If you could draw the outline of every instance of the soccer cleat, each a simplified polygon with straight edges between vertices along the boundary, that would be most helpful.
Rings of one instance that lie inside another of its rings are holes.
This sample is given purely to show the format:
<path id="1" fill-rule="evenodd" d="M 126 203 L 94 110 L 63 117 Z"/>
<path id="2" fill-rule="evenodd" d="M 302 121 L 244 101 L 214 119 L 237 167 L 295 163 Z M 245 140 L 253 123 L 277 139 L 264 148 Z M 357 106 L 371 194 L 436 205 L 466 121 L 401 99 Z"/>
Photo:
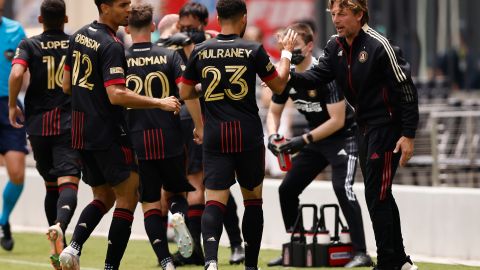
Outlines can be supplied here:
<path id="1" fill-rule="evenodd" d="M 170 262 L 168 263 L 167 263 L 165 267 L 164 266 L 163 270 L 174 270 L 176 269 L 173 263 L 174 262 Z"/>
<path id="2" fill-rule="evenodd" d="M 409 256 L 407 256 L 406 261 L 401 267 L 401 268 L 398 269 L 402 270 L 418 270 L 418 268 L 411 260 Z"/>
<path id="3" fill-rule="evenodd" d="M 345 268 L 364 267 L 372 266 L 373 264 L 371 257 L 365 253 L 361 252 L 363 253 L 358 253 L 352 258 L 350 262 L 349 262 L 344 266 Z"/>
<path id="4" fill-rule="evenodd" d="M 194 265 L 204 265 L 205 261 L 205 259 L 200 244 L 198 245 L 194 245 L 194 250 L 192 254 L 189 258 L 184 258 L 178 251 L 172 255 L 173 263 L 174 261 L 175 266 Z"/>
<path id="5" fill-rule="evenodd" d="M 53 267 L 58 270 L 61 270 L 60 262 L 59 260 L 59 256 L 60 254 L 64 248 L 64 239 L 62 230 L 58 224 L 54 224 L 56 225 L 53 225 L 48 228 L 47 237 L 50 242 L 51 252 L 50 250 L 51 257 L 50 255 L 50 260 Z"/>
<path id="6" fill-rule="evenodd" d="M 79 251 L 70 246 L 67 246 L 61 253 L 59 257 L 61 268 L 63 270 L 78 270 L 80 269 L 79 258 Z"/>
<path id="7" fill-rule="evenodd" d="M 4 225 L 0 225 L 0 245 L 3 249 L 7 251 L 11 251 L 13 249 L 14 245 L 14 241 L 12 237 L 10 228 L 10 224 L 8 222 Z"/>
<path id="8" fill-rule="evenodd" d="M 245 252 L 244 248 L 240 245 L 239 246 L 233 247 L 231 249 L 231 254 L 229 262 L 231 264 L 239 264 L 245 261 Z"/>
<path id="9" fill-rule="evenodd" d="M 175 213 L 172 217 L 172 225 L 174 229 L 175 233 L 175 239 L 180 253 L 184 258 L 188 258 L 192 255 L 193 251 L 193 243 L 191 235 L 185 223 L 184 218 L 180 213 Z"/>

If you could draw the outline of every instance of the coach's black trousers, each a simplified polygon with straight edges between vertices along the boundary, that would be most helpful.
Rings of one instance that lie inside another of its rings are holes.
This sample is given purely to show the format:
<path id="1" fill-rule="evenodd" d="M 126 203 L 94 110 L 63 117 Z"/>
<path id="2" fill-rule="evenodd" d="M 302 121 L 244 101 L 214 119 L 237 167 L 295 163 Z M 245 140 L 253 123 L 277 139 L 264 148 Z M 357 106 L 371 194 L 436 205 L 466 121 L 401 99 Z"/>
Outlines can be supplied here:
<path id="1" fill-rule="evenodd" d="M 342 211 L 347 221 L 350 231 L 353 245 L 356 252 L 366 252 L 364 231 L 361 210 L 358 202 L 352 188 L 356 169 L 357 153 L 358 152 L 355 137 L 351 136 L 346 139 L 343 137 L 332 139 L 327 139 L 313 144 L 309 144 L 296 155 L 292 160 L 292 168 L 286 175 L 282 183 L 279 188 L 280 202 L 285 228 L 288 230 L 293 227 L 297 214 L 299 203 L 299 196 L 303 191 L 326 166 L 332 164 L 332 182 L 334 190 Z"/>
<path id="2" fill-rule="evenodd" d="M 393 151 L 401 134 L 400 127 L 392 125 L 372 128 L 366 127 L 360 127 L 358 134 L 358 140 L 360 164 L 364 178 L 365 186 L 365 195 L 368 208 L 374 231 L 377 248 L 377 255 L 378 267 L 381 269 L 392 269 L 405 261 L 406 256 L 403 244 L 399 212 L 398 208 L 392 193 L 392 181 L 399 163 L 400 153 L 394 154 Z"/>

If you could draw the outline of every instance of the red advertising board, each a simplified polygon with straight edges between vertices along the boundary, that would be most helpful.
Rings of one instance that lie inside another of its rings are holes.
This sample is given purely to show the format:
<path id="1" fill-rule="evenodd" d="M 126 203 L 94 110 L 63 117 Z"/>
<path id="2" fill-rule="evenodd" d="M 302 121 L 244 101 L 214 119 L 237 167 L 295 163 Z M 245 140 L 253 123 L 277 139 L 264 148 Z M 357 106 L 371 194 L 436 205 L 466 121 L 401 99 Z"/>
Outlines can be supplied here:
<path id="1" fill-rule="evenodd" d="M 248 24 L 257 26 L 263 31 L 264 35 L 263 44 L 272 57 L 279 58 L 279 53 L 275 48 L 276 39 L 273 35 L 277 29 L 285 26 L 294 21 L 307 18 L 312 18 L 315 14 L 315 0 L 246 0 L 248 12 Z M 207 29 L 219 30 L 215 8 L 216 0 L 198 0 L 194 2 L 199 2 L 203 4 L 208 8 L 210 16 L 209 22 Z M 162 2 L 162 6 L 163 14 L 178 13 L 179 9 L 188 1 L 182 0 L 167 0 Z"/>

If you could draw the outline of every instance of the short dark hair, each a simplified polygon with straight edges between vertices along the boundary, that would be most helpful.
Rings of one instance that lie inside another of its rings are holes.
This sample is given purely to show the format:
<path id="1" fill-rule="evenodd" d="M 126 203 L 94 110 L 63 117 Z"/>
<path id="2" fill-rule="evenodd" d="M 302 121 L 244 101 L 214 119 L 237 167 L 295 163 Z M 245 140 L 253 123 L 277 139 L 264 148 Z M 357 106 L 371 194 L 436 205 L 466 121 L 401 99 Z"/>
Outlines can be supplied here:
<path id="1" fill-rule="evenodd" d="M 40 10 L 41 15 L 43 19 L 43 23 L 46 29 L 58 29 L 62 28 L 65 20 L 66 12 L 66 8 L 64 0 L 44 0 L 41 5 Z"/>
<path id="2" fill-rule="evenodd" d="M 180 9 L 179 13 L 179 17 L 185 17 L 190 15 L 198 19 L 203 25 L 207 25 L 208 23 L 208 19 L 209 15 L 208 10 L 206 6 L 200 3 L 196 2 L 188 2 Z"/>
<path id="3" fill-rule="evenodd" d="M 100 14 L 101 12 L 101 4 L 106 4 L 110 5 L 114 2 L 116 1 L 114 0 L 94 0 L 96 5 L 99 12 Z"/>
<path id="4" fill-rule="evenodd" d="M 357 14 L 362 11 L 363 11 L 363 16 L 361 22 L 362 26 L 363 25 L 369 22 L 368 1 L 369 0 L 328 0 L 328 8 L 329 10 L 333 7 L 334 3 L 338 2 L 341 9 L 342 8 L 346 8 L 352 10 L 353 14 Z"/>
<path id="5" fill-rule="evenodd" d="M 245 15 L 247 12 L 246 4 L 245 1 L 241 0 L 219 0 L 217 3 L 216 8 L 218 17 L 222 19 L 230 19 L 241 16 Z"/>
<path id="6" fill-rule="evenodd" d="M 301 37 L 305 44 L 309 44 L 308 43 L 313 41 L 313 32 L 311 28 L 308 24 L 304 23 L 296 23 L 287 27 L 288 29 L 292 29 L 293 30 Z"/>
<path id="7" fill-rule="evenodd" d="M 128 25 L 135 28 L 142 28 L 151 25 L 152 21 L 153 13 L 153 9 L 152 5 L 148 4 L 137 4 L 133 6 L 132 7 L 131 12 L 128 19 Z"/>

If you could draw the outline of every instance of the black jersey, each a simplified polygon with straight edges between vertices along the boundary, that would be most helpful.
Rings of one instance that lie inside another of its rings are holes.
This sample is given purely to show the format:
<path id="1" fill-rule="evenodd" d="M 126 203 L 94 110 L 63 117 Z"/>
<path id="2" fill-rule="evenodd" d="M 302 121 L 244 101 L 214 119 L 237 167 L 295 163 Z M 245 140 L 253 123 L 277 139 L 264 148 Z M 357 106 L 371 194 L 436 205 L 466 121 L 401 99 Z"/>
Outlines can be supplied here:
<path id="1" fill-rule="evenodd" d="M 170 96 L 179 97 L 177 83 L 180 79 L 182 74 L 182 67 L 183 63 L 181 57 L 175 52 L 158 46 L 149 42 L 147 43 L 138 43 L 129 48 L 126 54 L 128 68 L 126 81 L 128 88 L 133 90 L 137 93 L 146 96 L 158 98 L 164 98 Z M 184 149 L 183 145 L 181 128 L 179 116 L 171 112 L 164 111 L 160 109 L 129 109 L 127 112 L 127 122 L 135 150 L 139 159 L 147 160 L 167 158 L 180 155 Z"/>
<path id="2" fill-rule="evenodd" d="M 96 22 L 85 26 L 75 33 L 71 37 L 65 68 L 71 72 L 72 90 L 72 144 L 75 149 L 99 150 L 108 148 L 113 141 L 124 133 L 126 126 L 124 116 L 124 107 L 111 105 L 106 91 L 106 87 L 117 84 L 125 84 L 126 80 L 125 76 L 126 62 L 124 48 L 120 40 L 116 37 L 115 32 L 106 25 Z"/>
<path id="3" fill-rule="evenodd" d="M 70 102 L 70 97 L 62 92 L 62 85 L 64 65 L 70 37 L 61 30 L 48 30 L 39 35 L 24 39 L 19 46 L 12 64 L 21 64 L 28 68 L 30 72 L 30 81 L 25 98 L 25 109 L 26 127 L 28 135 L 45 136 L 60 135 L 70 130 L 70 117 L 71 113 Z"/>
<path id="4" fill-rule="evenodd" d="M 182 66 L 183 70 L 185 68 L 184 64 L 188 62 L 188 58 L 184 50 L 184 45 L 192 44 L 190 38 L 182 33 L 178 33 L 173 36 L 168 38 L 162 39 L 162 38 L 157 41 L 157 46 L 164 47 L 170 50 L 176 51 L 180 55 L 183 62 Z M 182 103 L 181 109 L 179 113 L 181 120 L 190 120 L 191 122 L 191 117 L 186 106 Z M 203 102 L 201 102 L 201 106 L 203 109 Z"/>
<path id="5" fill-rule="evenodd" d="M 192 85 L 201 82 L 205 107 L 204 150 L 213 152 L 232 153 L 251 150 L 263 143 L 263 130 L 257 107 L 255 96 L 257 73 L 265 82 L 278 76 L 276 70 L 269 57 L 261 44 L 244 40 L 236 35 L 225 35 L 219 34 L 217 37 L 196 45 L 183 76 L 183 82 Z"/>
<path id="6" fill-rule="evenodd" d="M 321 84 L 317 88 L 311 89 L 299 87 L 293 88 L 288 85 L 281 95 L 273 94 L 272 97 L 272 102 L 279 104 L 285 104 L 290 96 L 296 109 L 303 115 L 304 115 L 308 123 L 310 129 L 312 130 L 321 125 L 331 118 L 327 109 L 327 105 L 337 103 L 344 100 L 344 95 L 333 81 L 329 85 Z M 345 135 L 345 131 L 350 130 L 354 122 L 354 112 L 350 105 L 346 105 L 345 123 L 344 127 L 328 137 L 332 137 L 340 135 Z M 318 64 L 318 60 L 314 59 L 310 68 Z M 295 67 L 290 70 L 295 71 Z"/>

